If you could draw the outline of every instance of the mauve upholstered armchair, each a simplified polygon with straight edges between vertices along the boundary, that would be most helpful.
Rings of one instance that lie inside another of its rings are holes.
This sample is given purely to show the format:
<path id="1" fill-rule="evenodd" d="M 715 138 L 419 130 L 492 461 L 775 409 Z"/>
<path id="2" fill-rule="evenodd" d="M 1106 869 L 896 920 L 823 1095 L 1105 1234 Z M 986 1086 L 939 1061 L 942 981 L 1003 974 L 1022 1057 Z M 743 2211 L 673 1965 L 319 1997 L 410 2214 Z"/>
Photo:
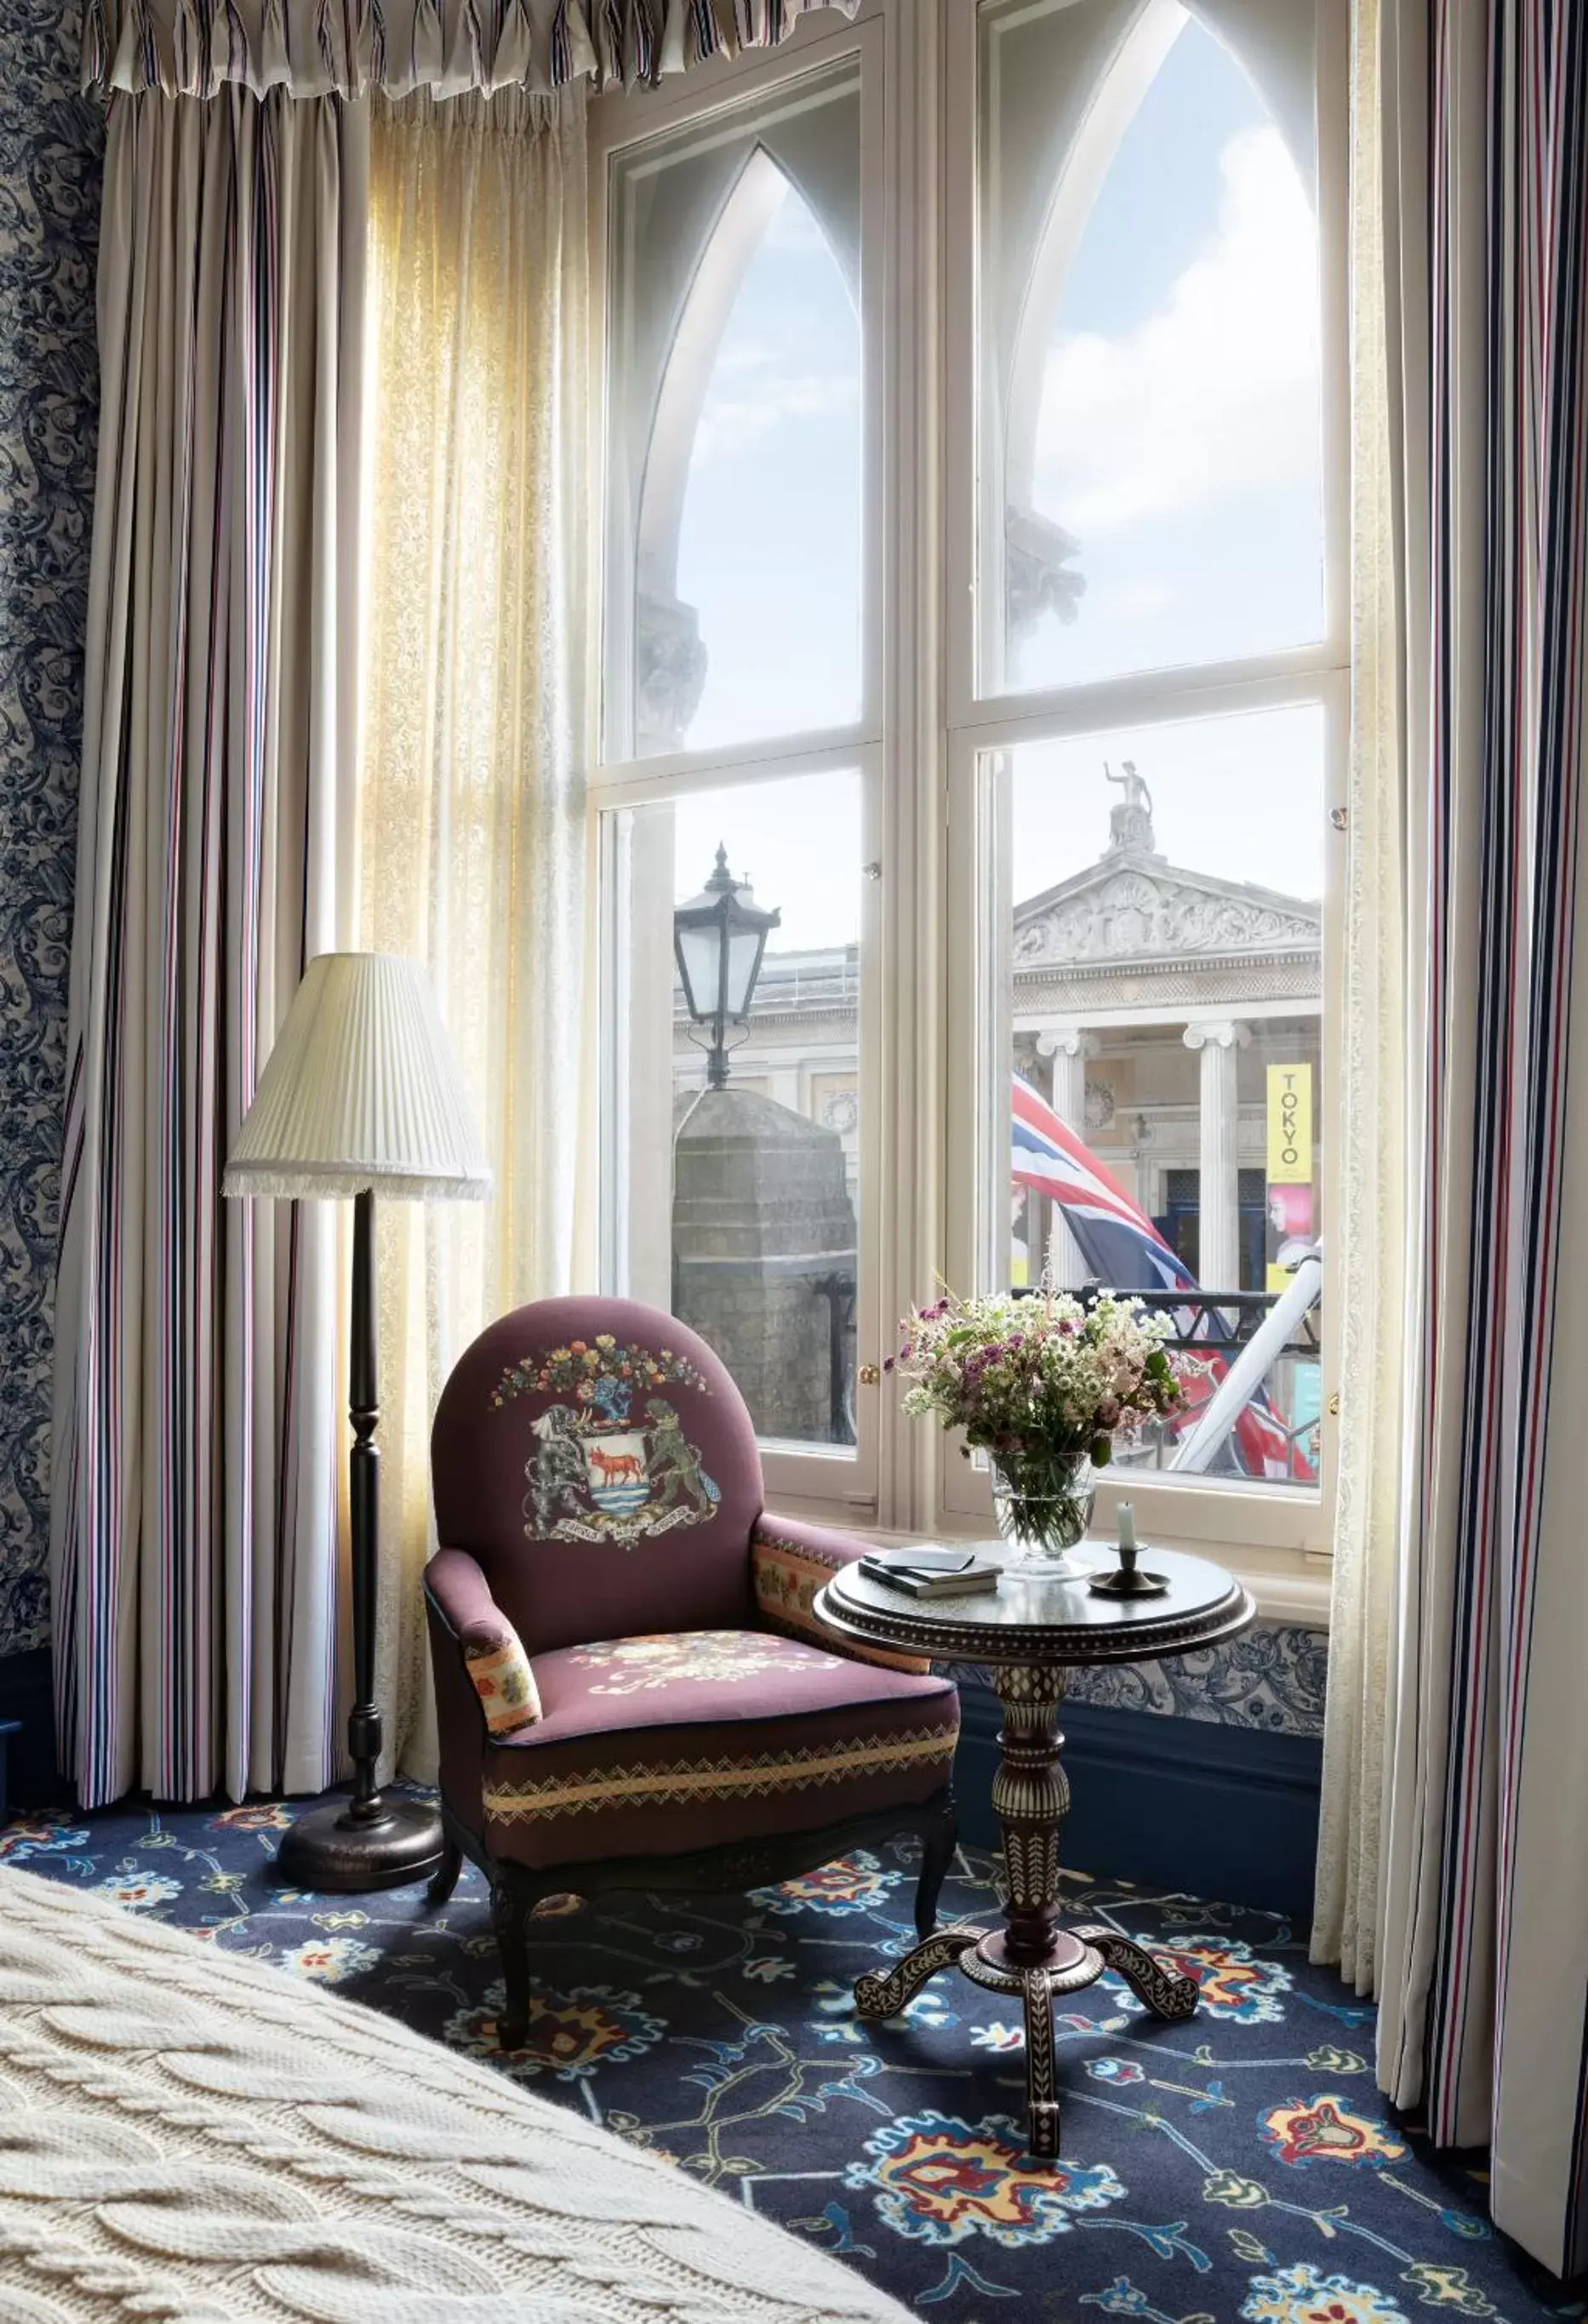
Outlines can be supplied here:
<path id="1" fill-rule="evenodd" d="M 754 1428 L 732 1378 L 699 1336 L 661 1312 L 628 1301 L 571 1297 L 524 1306 L 485 1330 L 458 1362 L 441 1396 L 431 1438 L 439 1551 L 425 1573 L 448 1853 L 429 1893 L 444 1902 L 467 1855 L 489 1878 L 507 1994 L 497 2033 L 504 2049 L 523 2044 L 531 2012 L 526 1923 L 537 1903 L 559 1893 L 736 1891 L 809 1873 L 850 1850 L 912 1831 L 923 1843 L 915 1920 L 928 1934 L 956 1836 L 951 1776 L 959 1712 L 955 1687 L 919 1662 L 843 1649 L 818 1627 L 809 1609 L 816 1589 L 864 1545 L 822 1528 L 767 1515 Z"/>

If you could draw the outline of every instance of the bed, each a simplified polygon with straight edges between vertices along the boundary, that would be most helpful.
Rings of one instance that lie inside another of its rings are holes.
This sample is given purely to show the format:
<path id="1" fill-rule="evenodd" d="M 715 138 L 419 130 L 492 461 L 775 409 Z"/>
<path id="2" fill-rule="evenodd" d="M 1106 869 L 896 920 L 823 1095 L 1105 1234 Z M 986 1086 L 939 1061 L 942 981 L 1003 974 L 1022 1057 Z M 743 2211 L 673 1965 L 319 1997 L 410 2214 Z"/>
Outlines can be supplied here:
<path id="1" fill-rule="evenodd" d="M 157 2319 L 217 2324 L 266 2319 L 330 2324 L 901 2324 L 908 2312 L 834 2260 L 572 2113 L 366 2009 L 63 1885 L 0 1868 L 0 2319 L 6 2324 Z"/>

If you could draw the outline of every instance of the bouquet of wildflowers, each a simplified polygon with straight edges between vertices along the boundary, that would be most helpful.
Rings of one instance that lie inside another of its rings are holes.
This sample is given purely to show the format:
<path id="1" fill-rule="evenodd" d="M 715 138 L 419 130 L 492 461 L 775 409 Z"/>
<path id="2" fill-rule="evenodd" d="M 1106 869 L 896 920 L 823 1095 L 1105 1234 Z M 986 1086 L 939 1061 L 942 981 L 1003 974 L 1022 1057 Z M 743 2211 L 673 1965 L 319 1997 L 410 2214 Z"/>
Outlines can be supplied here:
<path id="1" fill-rule="evenodd" d="M 994 1464 L 1008 1529 L 1050 1550 L 1068 1547 L 1084 1534 L 1090 1508 L 1076 1507 L 1087 1490 L 1088 1471 L 1107 1464 L 1116 1442 L 1131 1439 L 1146 1421 L 1171 1413 L 1181 1396 L 1163 1345 L 1175 1328 L 1169 1316 L 1150 1315 L 1131 1296 L 1100 1293 L 1084 1300 L 1044 1284 L 1038 1295 L 1021 1299 L 1000 1293 L 965 1300 L 950 1295 L 906 1318 L 896 1368 L 909 1382 L 902 1409 L 912 1415 L 935 1413 L 946 1425 L 962 1428 L 968 1445 L 986 1451 Z"/>

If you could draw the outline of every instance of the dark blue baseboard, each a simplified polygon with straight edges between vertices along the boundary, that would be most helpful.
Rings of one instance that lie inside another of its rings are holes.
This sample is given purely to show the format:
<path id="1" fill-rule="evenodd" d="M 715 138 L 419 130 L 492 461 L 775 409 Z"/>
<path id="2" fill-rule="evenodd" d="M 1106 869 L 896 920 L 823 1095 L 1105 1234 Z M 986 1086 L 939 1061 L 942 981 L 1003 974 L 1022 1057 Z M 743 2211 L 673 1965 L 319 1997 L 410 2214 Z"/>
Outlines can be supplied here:
<path id="1" fill-rule="evenodd" d="M 1073 1802 L 1061 1840 L 1062 1861 L 1078 1870 L 1281 1913 L 1303 1923 L 1310 1920 L 1321 1776 L 1321 1739 L 1076 1702 L 1061 1713 Z M 990 1686 L 961 1684 L 963 1729 L 955 1771 L 963 1836 L 975 1844 L 995 1846 L 998 1834 L 989 1802 L 1002 1711 Z"/>
<path id="2" fill-rule="evenodd" d="M 65 1804 L 70 1794 L 59 1775 L 55 1751 L 51 1651 L 47 1646 L 0 1658 L 0 1729 L 15 1725 L 13 1732 L 0 1732 L 0 1813 Z"/>

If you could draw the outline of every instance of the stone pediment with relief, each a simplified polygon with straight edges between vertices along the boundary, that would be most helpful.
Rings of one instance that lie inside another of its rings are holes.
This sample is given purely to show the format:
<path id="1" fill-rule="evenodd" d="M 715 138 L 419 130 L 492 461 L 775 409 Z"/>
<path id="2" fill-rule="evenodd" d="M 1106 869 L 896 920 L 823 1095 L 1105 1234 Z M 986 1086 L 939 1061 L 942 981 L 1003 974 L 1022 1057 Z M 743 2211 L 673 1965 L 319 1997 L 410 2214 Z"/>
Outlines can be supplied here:
<path id="1" fill-rule="evenodd" d="M 1049 890 L 1015 907 L 1013 945 L 1015 967 L 1110 968 L 1193 955 L 1205 963 L 1255 954 L 1316 954 L 1321 945 L 1321 907 L 1264 889 L 1176 869 L 1159 856 L 1115 853 Z"/>

